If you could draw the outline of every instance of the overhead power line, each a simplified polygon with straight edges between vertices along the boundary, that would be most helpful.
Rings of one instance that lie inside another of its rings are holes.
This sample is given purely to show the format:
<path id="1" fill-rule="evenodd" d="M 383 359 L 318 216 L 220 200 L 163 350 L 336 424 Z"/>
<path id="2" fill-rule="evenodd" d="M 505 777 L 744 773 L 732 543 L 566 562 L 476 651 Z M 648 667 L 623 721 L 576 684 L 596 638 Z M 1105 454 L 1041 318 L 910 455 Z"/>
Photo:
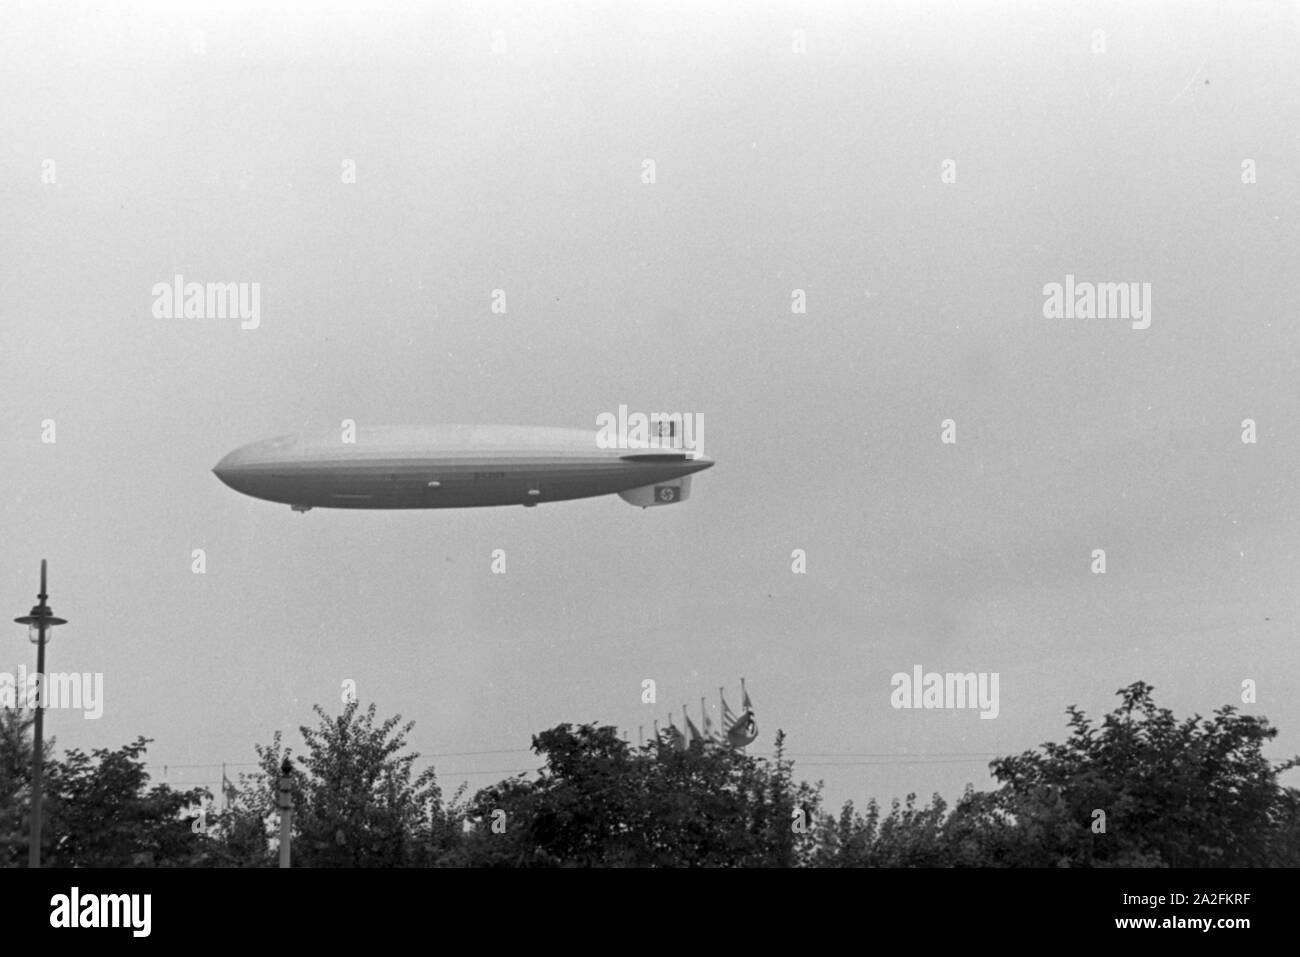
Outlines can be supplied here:
<path id="1" fill-rule="evenodd" d="M 930 753 L 860 752 L 786 752 L 785 758 L 843 758 L 852 760 L 814 761 L 801 761 L 801 767 L 849 767 L 891 765 L 970 763 L 983 762 L 998 756 L 1002 752 L 934 752 Z M 260 767 L 259 762 L 209 762 L 182 764 L 146 764 L 146 768 L 166 774 L 174 770 L 187 770 L 224 767 L 230 769 Z M 426 762 L 439 758 L 532 753 L 530 748 L 516 748 L 473 751 L 418 753 L 417 761 Z M 511 774 L 535 771 L 536 767 L 496 770 L 457 770 L 437 769 L 440 776 L 449 777 L 464 775 Z M 775 752 L 758 752 L 754 756 L 774 758 Z M 200 784 L 205 782 L 186 780 L 186 784 Z"/>

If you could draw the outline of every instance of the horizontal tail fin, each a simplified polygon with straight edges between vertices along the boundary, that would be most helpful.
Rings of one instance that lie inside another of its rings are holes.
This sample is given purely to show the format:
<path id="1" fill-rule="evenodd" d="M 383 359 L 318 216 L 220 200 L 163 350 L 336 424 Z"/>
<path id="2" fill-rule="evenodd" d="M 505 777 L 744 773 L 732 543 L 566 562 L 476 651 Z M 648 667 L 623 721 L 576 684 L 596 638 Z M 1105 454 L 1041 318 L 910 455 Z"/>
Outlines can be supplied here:
<path id="1" fill-rule="evenodd" d="M 664 452 L 635 452 L 620 456 L 622 460 L 638 462 L 679 462 L 686 461 L 694 457 L 691 453 L 676 451 L 668 451 Z"/>

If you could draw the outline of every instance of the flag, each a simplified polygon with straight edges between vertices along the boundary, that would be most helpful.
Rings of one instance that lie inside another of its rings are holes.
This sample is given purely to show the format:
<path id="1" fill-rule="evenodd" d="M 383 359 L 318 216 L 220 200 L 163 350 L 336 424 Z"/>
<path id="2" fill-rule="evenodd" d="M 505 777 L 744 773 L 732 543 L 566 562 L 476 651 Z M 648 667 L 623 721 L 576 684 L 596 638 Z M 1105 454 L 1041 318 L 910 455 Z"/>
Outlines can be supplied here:
<path id="1" fill-rule="evenodd" d="M 726 702 L 723 692 L 723 688 L 719 688 L 722 710 L 722 726 L 729 729 L 736 720 L 737 717 Z"/>
<path id="2" fill-rule="evenodd" d="M 729 724 L 727 734 L 728 741 L 733 747 L 742 748 L 753 742 L 757 738 L 758 730 L 752 703 L 747 692 L 744 679 L 742 677 L 742 705 L 744 712 L 742 716 Z"/>
<path id="3" fill-rule="evenodd" d="M 223 795 L 227 804 L 227 807 L 237 799 L 238 794 L 237 790 L 233 784 L 228 778 L 223 765 L 221 786 Z"/>
<path id="4" fill-rule="evenodd" d="M 728 743 L 733 747 L 742 748 L 753 742 L 757 738 L 758 730 L 756 720 L 752 711 L 746 711 L 728 730 Z"/>
<path id="5" fill-rule="evenodd" d="M 701 704 L 703 727 L 703 736 L 706 742 L 716 743 L 717 739 L 717 735 L 711 718 L 705 706 L 705 700 L 702 696 Z"/>
<path id="6" fill-rule="evenodd" d="M 670 716 L 668 732 L 670 745 L 677 750 L 681 751 L 686 749 L 687 745 L 686 739 L 680 730 L 675 727 Z"/>
<path id="7" fill-rule="evenodd" d="M 679 489 L 672 486 L 654 486 L 655 499 L 660 503 L 672 503 L 678 501 Z"/>
<path id="8" fill-rule="evenodd" d="M 690 719 L 686 711 L 685 705 L 683 708 L 685 724 L 686 724 L 689 744 L 694 744 L 703 740 L 699 731 Z"/>

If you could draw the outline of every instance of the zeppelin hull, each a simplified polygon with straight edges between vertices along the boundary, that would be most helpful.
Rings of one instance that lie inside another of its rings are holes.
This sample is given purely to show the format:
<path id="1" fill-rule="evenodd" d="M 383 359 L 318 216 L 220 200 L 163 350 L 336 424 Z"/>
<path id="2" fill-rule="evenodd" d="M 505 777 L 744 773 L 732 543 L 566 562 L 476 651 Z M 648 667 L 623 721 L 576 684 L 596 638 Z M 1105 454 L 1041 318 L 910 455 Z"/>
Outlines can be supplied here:
<path id="1" fill-rule="evenodd" d="M 337 434 L 312 437 L 285 437 L 244 447 L 230 454 L 213 470 L 223 482 L 243 494 L 299 508 L 402 509 L 453 508 L 536 504 L 612 494 L 676 480 L 712 465 L 709 460 L 683 455 L 636 455 L 624 450 L 598 448 L 593 432 L 512 427 L 441 427 L 428 429 L 384 429 L 358 432 L 353 443 L 342 443 Z"/>

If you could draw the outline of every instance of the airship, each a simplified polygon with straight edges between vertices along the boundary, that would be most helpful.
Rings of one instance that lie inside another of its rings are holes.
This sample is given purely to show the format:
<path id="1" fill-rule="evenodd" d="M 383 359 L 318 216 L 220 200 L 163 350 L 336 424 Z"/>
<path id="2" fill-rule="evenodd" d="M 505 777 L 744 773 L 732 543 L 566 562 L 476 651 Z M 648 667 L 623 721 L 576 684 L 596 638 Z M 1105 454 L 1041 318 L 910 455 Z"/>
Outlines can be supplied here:
<path id="1" fill-rule="evenodd" d="M 602 448 L 595 431 L 531 426 L 443 425 L 358 427 L 347 442 L 340 431 L 283 436 L 249 444 L 230 452 L 212 470 L 229 487 L 248 496 L 288 505 L 301 513 L 313 508 L 383 509 L 457 508 L 512 505 L 533 506 L 543 503 L 617 494 L 631 504 L 642 508 L 680 503 L 690 496 L 691 475 L 715 464 L 697 451 L 645 442 L 632 447 Z"/>

